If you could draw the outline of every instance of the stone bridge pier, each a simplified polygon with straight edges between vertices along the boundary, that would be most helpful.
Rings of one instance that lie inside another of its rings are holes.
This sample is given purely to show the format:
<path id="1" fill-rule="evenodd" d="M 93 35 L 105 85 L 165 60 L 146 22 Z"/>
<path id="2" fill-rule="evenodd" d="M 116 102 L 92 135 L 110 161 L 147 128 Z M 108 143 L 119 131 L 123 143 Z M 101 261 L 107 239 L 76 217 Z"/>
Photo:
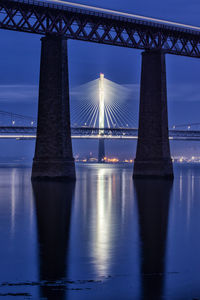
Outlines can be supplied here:
<path id="1" fill-rule="evenodd" d="M 50 35 L 52 36 L 46 36 L 41 39 L 42 43 L 41 54 L 40 77 L 39 90 L 38 115 L 37 134 L 35 152 L 32 169 L 32 179 L 65 179 L 63 180 L 75 179 L 75 166 L 72 151 L 72 147 L 70 127 L 69 91 L 68 72 L 67 39 L 61 37 L 57 37 Z"/>
<path id="2" fill-rule="evenodd" d="M 134 178 L 149 177 L 160 177 L 173 178 L 173 167 L 170 152 L 168 133 L 168 123 L 167 100 L 166 75 L 165 54 L 160 51 L 154 51 L 146 51 L 142 53 L 142 69 L 141 74 L 140 97 L 139 124 L 137 148 L 133 175 Z"/>

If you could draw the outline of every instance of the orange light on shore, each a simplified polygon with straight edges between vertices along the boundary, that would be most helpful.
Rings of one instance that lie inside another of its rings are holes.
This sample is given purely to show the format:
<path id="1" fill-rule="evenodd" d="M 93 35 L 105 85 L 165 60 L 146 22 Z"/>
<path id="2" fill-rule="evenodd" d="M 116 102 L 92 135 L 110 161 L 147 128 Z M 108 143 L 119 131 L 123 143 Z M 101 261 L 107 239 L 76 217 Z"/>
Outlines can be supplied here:
<path id="1" fill-rule="evenodd" d="M 132 159 L 125 159 L 124 162 L 127 163 L 133 163 L 135 161 Z"/>
<path id="2" fill-rule="evenodd" d="M 111 163 L 115 163 L 119 162 L 119 159 L 117 158 L 112 158 L 104 157 L 104 161 L 107 162 Z"/>

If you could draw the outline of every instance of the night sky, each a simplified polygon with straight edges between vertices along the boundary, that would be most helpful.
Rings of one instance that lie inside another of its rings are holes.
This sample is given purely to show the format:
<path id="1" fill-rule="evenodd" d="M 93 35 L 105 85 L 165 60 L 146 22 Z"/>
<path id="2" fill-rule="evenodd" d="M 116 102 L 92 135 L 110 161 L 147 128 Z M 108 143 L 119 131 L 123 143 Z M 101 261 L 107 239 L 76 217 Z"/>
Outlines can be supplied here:
<path id="1" fill-rule="evenodd" d="M 40 49 L 40 36 L 36 35 L 2 30 L 0 32 L 1 42 L 0 71 L 0 110 L 9 111 L 36 117 L 37 111 L 38 83 L 39 79 Z M 141 51 L 136 50 L 89 43 L 76 41 L 68 41 L 70 87 L 74 87 L 92 80 L 98 77 L 100 72 L 104 73 L 106 78 L 119 84 L 134 84 L 139 86 L 140 79 L 141 57 Z M 200 60 L 192 58 L 182 57 L 167 55 L 166 59 L 169 121 L 169 125 L 192 122 L 200 122 Z M 74 1 L 74 2 L 123 11 L 141 15 L 159 18 L 193 25 L 200 26 L 199 20 L 200 2 L 196 0 L 187 1 L 173 0 L 162 1 L 158 0 L 137 0 L 133 1 L 127 0 L 119 1 L 109 0 L 105 1 L 93 0 L 81 1 Z M 14 156 L 12 146 L 15 143 L 15 155 L 33 155 L 33 142 L 10 142 L 1 141 L 1 156 L 7 155 Z M 116 149 L 116 142 L 120 151 L 123 151 L 124 155 L 133 156 L 131 152 L 134 147 L 132 142 L 121 143 L 116 141 L 114 146 L 110 142 L 110 150 L 112 155 L 112 148 Z M 97 144 L 89 142 L 83 149 L 83 152 L 92 151 L 96 152 Z M 77 142 L 74 142 L 74 152 L 77 152 Z M 129 101 L 139 101 L 135 97 Z M 128 147 L 124 147 L 126 143 L 130 143 Z M 113 150 L 113 155 L 117 154 Z M 2 152 L 6 150 L 6 154 Z"/>

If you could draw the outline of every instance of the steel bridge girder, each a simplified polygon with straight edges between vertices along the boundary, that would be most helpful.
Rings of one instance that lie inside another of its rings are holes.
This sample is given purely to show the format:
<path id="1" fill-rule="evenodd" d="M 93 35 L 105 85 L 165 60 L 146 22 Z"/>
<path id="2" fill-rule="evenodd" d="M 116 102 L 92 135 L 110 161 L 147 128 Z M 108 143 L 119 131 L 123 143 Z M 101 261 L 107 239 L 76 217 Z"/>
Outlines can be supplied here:
<path id="1" fill-rule="evenodd" d="M 185 30 L 174 27 L 161 24 L 154 24 L 150 22 L 144 22 L 139 20 L 122 17 L 118 17 L 106 14 L 71 8 L 41 3 L 23 1 L 5 0 L 0 0 L 0 28 L 5 29 L 39 34 L 44 35 L 48 34 L 63 35 L 67 38 L 124 47 L 148 50 L 162 50 L 167 53 L 186 56 L 196 57 L 200 58 L 200 33 L 186 29 Z"/>

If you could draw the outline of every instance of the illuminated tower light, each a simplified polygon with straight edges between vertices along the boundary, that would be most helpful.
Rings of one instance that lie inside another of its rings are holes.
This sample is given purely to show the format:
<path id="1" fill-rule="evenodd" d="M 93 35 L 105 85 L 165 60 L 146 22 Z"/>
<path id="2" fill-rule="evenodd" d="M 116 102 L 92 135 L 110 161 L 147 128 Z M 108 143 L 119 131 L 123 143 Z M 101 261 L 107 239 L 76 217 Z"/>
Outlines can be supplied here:
<path id="1" fill-rule="evenodd" d="M 104 80 L 104 74 L 102 73 L 100 73 L 99 86 L 99 128 L 104 128 L 104 111 L 105 101 L 105 97 Z M 104 134 L 104 130 L 102 129 L 100 129 L 99 132 L 100 135 L 103 135 Z"/>
<path id="2" fill-rule="evenodd" d="M 102 73 L 100 74 L 99 85 L 99 135 L 104 135 L 104 122 L 105 104 L 105 97 L 104 80 L 104 74 Z M 105 152 L 104 138 L 100 138 L 99 141 L 98 159 L 98 162 L 104 162 Z"/>

